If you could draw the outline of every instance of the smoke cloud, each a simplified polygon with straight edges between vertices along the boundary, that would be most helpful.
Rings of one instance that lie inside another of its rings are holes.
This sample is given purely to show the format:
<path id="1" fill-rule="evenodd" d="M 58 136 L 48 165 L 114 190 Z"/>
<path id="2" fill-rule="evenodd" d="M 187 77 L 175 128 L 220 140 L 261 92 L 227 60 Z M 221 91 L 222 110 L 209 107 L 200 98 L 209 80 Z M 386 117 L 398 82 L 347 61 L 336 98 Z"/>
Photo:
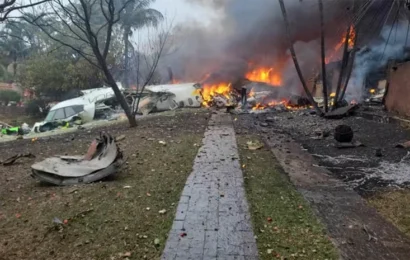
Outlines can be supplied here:
<path id="1" fill-rule="evenodd" d="M 188 2 L 209 7 L 219 14 L 218 18 L 207 26 L 196 23 L 178 24 L 172 33 L 171 41 L 177 50 L 163 57 L 160 64 L 161 74 L 166 80 L 167 68 L 171 68 L 176 79 L 187 81 L 201 81 L 207 74 L 212 73 L 211 79 L 229 81 L 243 77 L 250 66 L 265 66 L 272 67 L 281 72 L 284 88 L 297 90 L 301 87 L 295 71 L 293 63 L 289 58 L 288 43 L 282 14 L 278 1 L 270 0 L 186 0 Z M 295 47 L 303 73 L 308 77 L 320 65 L 320 25 L 318 4 L 316 0 L 286 0 L 285 3 L 291 26 L 291 35 L 295 42 Z M 326 36 L 329 49 L 338 41 L 346 29 L 342 22 L 346 15 L 346 9 L 352 1 L 342 0 L 340 1 L 324 1 L 325 7 Z"/>
<path id="2" fill-rule="evenodd" d="M 410 39 L 407 39 L 408 22 L 403 22 L 392 25 L 384 26 L 381 32 L 380 37 L 370 42 L 367 47 L 360 51 L 356 56 L 353 73 L 346 92 L 346 99 L 349 101 L 355 100 L 360 102 L 365 92 L 364 85 L 363 83 L 369 74 L 378 70 L 386 66 L 389 60 L 399 60 L 404 58 L 404 46 L 410 47 Z"/>

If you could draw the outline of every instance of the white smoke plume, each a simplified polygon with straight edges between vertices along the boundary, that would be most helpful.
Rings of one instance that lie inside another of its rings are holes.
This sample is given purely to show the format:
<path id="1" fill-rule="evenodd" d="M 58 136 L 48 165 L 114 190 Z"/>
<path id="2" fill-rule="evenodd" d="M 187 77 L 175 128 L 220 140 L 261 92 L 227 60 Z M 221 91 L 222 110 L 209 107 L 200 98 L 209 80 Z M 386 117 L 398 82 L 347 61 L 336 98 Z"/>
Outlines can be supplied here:
<path id="1" fill-rule="evenodd" d="M 407 38 L 408 24 L 407 22 L 400 22 L 393 25 L 388 25 L 384 26 L 379 37 L 371 42 L 356 55 L 353 73 L 346 92 L 346 97 L 347 101 L 353 101 L 351 100 L 361 101 L 365 93 L 364 82 L 367 76 L 371 73 L 386 66 L 389 60 L 404 59 L 404 49 L 405 45 L 409 46 L 410 38 Z"/>

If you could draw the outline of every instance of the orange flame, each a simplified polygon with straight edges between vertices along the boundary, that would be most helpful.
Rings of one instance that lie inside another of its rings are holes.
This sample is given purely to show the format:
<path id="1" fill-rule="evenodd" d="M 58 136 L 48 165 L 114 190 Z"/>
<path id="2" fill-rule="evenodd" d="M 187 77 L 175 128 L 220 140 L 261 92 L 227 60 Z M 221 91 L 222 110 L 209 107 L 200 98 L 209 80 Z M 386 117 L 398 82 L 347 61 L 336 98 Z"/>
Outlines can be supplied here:
<path id="1" fill-rule="evenodd" d="M 325 63 L 327 64 L 333 61 L 334 61 L 335 56 L 339 53 L 340 49 L 343 47 L 346 42 L 347 39 L 348 41 L 348 47 L 353 49 L 356 36 L 356 32 L 353 26 L 351 26 L 350 31 L 350 35 L 348 40 L 346 37 L 347 36 L 343 36 L 339 43 L 334 47 L 332 52 L 327 58 L 326 56 Z"/>
<path id="2" fill-rule="evenodd" d="M 225 83 L 217 83 L 219 84 L 210 85 L 206 84 L 202 86 L 202 89 L 198 90 L 202 97 L 204 106 L 208 107 L 215 97 L 219 95 L 223 96 L 228 99 L 229 99 L 231 95 L 230 94 L 232 90 L 231 84 Z"/>
<path id="3" fill-rule="evenodd" d="M 245 75 L 248 80 L 252 81 L 261 82 L 273 85 L 274 86 L 280 86 L 281 84 L 281 78 L 278 72 L 275 71 L 274 68 L 266 68 L 262 67 L 253 70 L 249 72 Z"/>
<path id="4" fill-rule="evenodd" d="M 263 109 L 267 108 L 260 103 L 258 103 L 253 107 L 252 108 L 253 111 L 260 110 L 265 110 Z"/>
<path id="5" fill-rule="evenodd" d="M 252 88 L 248 95 L 250 97 L 255 97 L 255 92 Z"/>
<path id="6" fill-rule="evenodd" d="M 172 80 L 171 84 L 180 84 L 183 82 L 181 80 L 173 79 Z"/>
<path id="7" fill-rule="evenodd" d="M 288 101 L 284 99 L 280 101 L 278 101 L 274 100 L 269 102 L 268 104 L 264 105 L 260 103 L 258 103 L 251 109 L 255 111 L 258 110 L 265 110 L 266 108 L 270 108 L 275 107 L 280 105 L 284 105 L 285 106 L 289 109 L 292 108 L 288 105 Z"/>

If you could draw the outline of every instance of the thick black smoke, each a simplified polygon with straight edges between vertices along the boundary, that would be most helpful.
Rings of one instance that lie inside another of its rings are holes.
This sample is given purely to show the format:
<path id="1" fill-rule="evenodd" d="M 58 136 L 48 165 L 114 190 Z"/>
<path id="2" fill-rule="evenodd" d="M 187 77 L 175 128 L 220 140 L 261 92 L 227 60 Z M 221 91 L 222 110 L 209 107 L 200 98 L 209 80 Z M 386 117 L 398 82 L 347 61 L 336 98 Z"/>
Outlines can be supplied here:
<path id="1" fill-rule="evenodd" d="M 253 65 L 274 67 L 281 70 L 286 87 L 299 87 L 293 64 L 289 59 L 288 44 L 282 13 L 277 0 L 186 0 L 190 2 L 210 7 L 220 14 L 219 19 L 208 26 L 188 22 L 184 24 L 179 24 L 172 33 L 172 44 L 176 46 L 177 51 L 164 57 L 161 61 L 160 67 L 165 79 L 167 72 L 166 68 L 170 67 L 175 78 L 186 81 L 200 81 L 208 73 L 212 73 L 216 80 L 232 81 L 244 76 L 249 67 L 250 61 Z M 320 57 L 320 25 L 318 0 L 284 0 L 289 17 L 292 37 L 295 42 L 296 51 L 304 73 L 308 77 L 319 67 Z M 347 24 L 346 15 L 352 1 L 348 0 L 324 1 L 325 7 L 326 35 L 328 46 L 330 51 L 343 34 Z"/>

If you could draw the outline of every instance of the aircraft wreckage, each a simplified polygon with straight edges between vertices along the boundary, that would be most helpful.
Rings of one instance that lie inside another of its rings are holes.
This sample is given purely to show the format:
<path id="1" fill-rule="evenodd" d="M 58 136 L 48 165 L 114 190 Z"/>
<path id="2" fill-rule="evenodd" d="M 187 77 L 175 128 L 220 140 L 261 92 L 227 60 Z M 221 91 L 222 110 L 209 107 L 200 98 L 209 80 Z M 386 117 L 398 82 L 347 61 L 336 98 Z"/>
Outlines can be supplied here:
<path id="1" fill-rule="evenodd" d="M 51 108 L 44 121 L 35 123 L 31 131 L 33 133 L 37 133 L 49 131 L 60 127 L 65 129 L 74 125 L 80 125 L 102 118 L 106 119 L 110 114 L 114 114 L 119 105 L 116 100 L 113 90 L 109 87 L 100 88 L 81 91 L 81 96 L 58 103 Z M 181 107 L 201 107 L 200 95 L 198 94 L 199 84 L 191 83 L 185 84 L 174 84 L 166 85 L 148 86 L 142 91 L 122 88 L 121 84 L 118 84 L 132 108 L 137 110 L 137 114 L 146 115 L 150 113 L 171 110 Z"/>
<path id="2" fill-rule="evenodd" d="M 59 156 L 48 158 L 31 166 L 32 170 L 32 177 L 40 181 L 62 186 L 94 182 L 107 177 L 118 172 L 123 162 L 123 156 L 121 151 L 114 140 L 109 134 L 101 133 L 99 138 L 92 142 L 87 152 L 84 156 Z"/>

